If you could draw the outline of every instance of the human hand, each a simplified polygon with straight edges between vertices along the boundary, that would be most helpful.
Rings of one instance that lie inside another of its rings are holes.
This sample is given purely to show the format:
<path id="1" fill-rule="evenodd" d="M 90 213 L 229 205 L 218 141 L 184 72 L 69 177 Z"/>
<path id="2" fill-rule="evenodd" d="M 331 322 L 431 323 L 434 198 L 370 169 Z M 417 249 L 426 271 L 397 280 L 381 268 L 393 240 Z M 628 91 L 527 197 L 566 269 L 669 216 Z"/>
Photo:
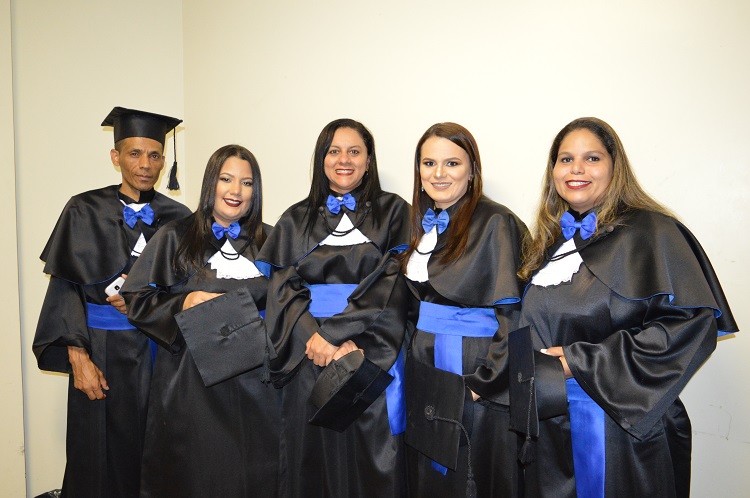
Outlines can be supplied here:
<path id="1" fill-rule="evenodd" d="M 364 356 L 364 350 L 357 348 L 356 344 L 352 341 L 348 340 L 339 347 L 333 355 L 332 360 L 337 360 L 342 357 L 351 352 L 359 350 Z"/>
<path id="2" fill-rule="evenodd" d="M 470 388 L 470 391 L 473 401 L 477 401 L 480 397 L 480 395 L 479 395 L 472 390 Z"/>
<path id="3" fill-rule="evenodd" d="M 215 298 L 221 296 L 223 293 L 216 293 L 200 291 L 195 291 L 188 294 L 183 304 L 182 310 L 187 310 L 197 305 Z"/>
<path id="4" fill-rule="evenodd" d="M 333 358 L 333 356 L 339 348 L 331 344 L 326 340 L 317 332 L 307 341 L 305 352 L 308 358 L 313 361 L 314 364 L 322 367 L 328 365 Z"/>
<path id="5" fill-rule="evenodd" d="M 123 297 L 119 293 L 112 296 L 107 296 L 106 301 L 117 309 L 121 313 L 127 315 L 127 310 L 126 305 Z M 125 279 L 127 278 L 127 274 L 121 274 L 122 278 Z"/>
<path id="6" fill-rule="evenodd" d="M 564 356 L 562 347 L 556 346 L 549 348 L 539 350 L 544 354 L 552 356 L 558 357 L 562 364 L 566 380 L 573 377 L 567 362 Z"/>
<path id="7" fill-rule="evenodd" d="M 109 389 L 107 382 L 102 372 L 91 360 L 85 348 L 72 346 L 68 346 L 69 360 L 71 364 L 74 380 L 74 387 L 87 395 L 90 400 L 105 399 L 107 395 L 103 392 Z"/>

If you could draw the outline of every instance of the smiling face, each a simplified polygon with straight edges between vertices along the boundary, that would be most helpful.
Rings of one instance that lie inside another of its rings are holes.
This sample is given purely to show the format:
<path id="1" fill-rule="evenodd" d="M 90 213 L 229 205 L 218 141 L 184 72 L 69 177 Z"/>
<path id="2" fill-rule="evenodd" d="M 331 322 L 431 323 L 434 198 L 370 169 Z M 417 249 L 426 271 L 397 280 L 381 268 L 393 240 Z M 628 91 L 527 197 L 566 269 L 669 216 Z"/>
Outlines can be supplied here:
<path id="1" fill-rule="evenodd" d="M 437 208 L 446 209 L 461 199 L 468 189 L 468 185 L 471 179 L 471 162 L 465 150 L 446 138 L 432 136 L 423 143 L 420 154 L 419 169 L 421 184 L 427 194 L 434 202 Z"/>
<path id="2" fill-rule="evenodd" d="M 136 201 L 140 200 L 140 192 L 151 190 L 159 179 L 159 175 L 165 164 L 162 144 L 155 140 L 142 137 L 130 137 L 122 140 L 117 144 L 117 148 L 111 150 L 111 160 L 114 165 L 120 168 L 122 177 L 121 192 Z"/>
<path id="3" fill-rule="evenodd" d="M 329 181 L 329 188 L 341 194 L 349 193 L 360 185 L 369 166 L 368 151 L 362 138 L 357 131 L 351 128 L 342 127 L 335 131 L 331 144 L 326 154 L 324 162 L 324 172 Z"/>
<path id="4" fill-rule="evenodd" d="M 249 162 L 238 157 L 230 157 L 223 163 L 216 186 L 213 214 L 215 221 L 225 227 L 245 216 L 250 211 L 253 188 L 253 178 L 251 166 Z"/>
<path id="5" fill-rule="evenodd" d="M 588 129 L 583 128 L 571 131 L 561 142 L 552 174 L 557 193 L 577 212 L 583 213 L 598 205 L 601 201 L 611 182 L 613 175 L 613 163 L 612 158 L 600 140 Z"/>

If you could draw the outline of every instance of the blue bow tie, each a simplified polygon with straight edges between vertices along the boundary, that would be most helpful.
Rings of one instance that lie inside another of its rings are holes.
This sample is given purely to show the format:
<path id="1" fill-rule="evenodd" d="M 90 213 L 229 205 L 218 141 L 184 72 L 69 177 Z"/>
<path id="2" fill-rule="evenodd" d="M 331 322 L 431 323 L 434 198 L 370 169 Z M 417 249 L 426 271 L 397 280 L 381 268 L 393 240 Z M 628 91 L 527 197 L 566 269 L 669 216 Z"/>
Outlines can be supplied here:
<path id="1" fill-rule="evenodd" d="M 233 239 L 236 239 L 240 233 L 241 230 L 238 222 L 234 222 L 229 225 L 229 227 L 225 227 L 215 222 L 212 225 L 212 230 L 216 238 L 220 240 L 225 236 L 225 234 Z"/>
<path id="2" fill-rule="evenodd" d="M 152 224 L 154 220 L 154 210 L 147 204 L 142 207 L 138 212 L 129 206 L 125 206 L 123 210 L 123 217 L 126 224 L 131 228 L 133 228 L 139 218 L 148 225 Z"/>
<path id="3" fill-rule="evenodd" d="M 438 234 L 442 234 L 448 226 L 450 219 L 448 212 L 444 210 L 437 215 L 430 207 L 426 212 L 422 220 L 422 227 L 427 234 L 433 227 L 437 225 Z"/>
<path id="4" fill-rule="evenodd" d="M 562 229 L 562 233 L 566 240 L 570 239 L 575 235 L 576 230 L 580 229 L 580 234 L 582 239 L 585 240 L 592 236 L 596 232 L 597 220 L 595 213 L 591 213 L 584 217 L 582 221 L 576 221 L 572 214 L 567 212 L 562 215 L 560 222 L 560 225 Z"/>
<path id="5" fill-rule="evenodd" d="M 354 197 L 348 193 L 342 196 L 341 200 L 340 200 L 332 195 L 329 195 L 326 201 L 326 205 L 329 211 L 334 215 L 339 213 L 342 205 L 346 207 L 349 211 L 354 211 L 356 207 L 356 201 Z"/>

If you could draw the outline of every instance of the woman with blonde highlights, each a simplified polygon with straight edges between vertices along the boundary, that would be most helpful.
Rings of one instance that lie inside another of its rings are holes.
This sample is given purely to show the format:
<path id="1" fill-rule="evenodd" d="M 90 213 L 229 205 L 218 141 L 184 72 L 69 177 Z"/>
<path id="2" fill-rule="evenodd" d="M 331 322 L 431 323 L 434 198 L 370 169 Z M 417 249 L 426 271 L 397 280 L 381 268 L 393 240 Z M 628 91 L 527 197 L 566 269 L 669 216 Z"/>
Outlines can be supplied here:
<path id="1" fill-rule="evenodd" d="M 671 217 L 675 217 L 669 210 L 653 199 L 642 189 L 633 172 L 623 146 L 617 134 L 607 123 L 596 118 L 581 118 L 570 123 L 557 134 L 551 147 L 545 172 L 544 188 L 534 228 L 533 238 L 527 240 L 524 246 L 524 263 L 518 275 L 526 281 L 533 270 L 539 268 L 544 258 L 544 251 L 561 235 L 559 219 L 570 207 L 567 201 L 556 192 L 553 173 L 561 143 L 570 132 L 584 129 L 595 135 L 613 159 L 612 177 L 610 186 L 598 202 L 597 215 L 600 226 L 612 226 L 622 222 L 621 214 L 631 209 L 639 209 L 660 213 Z"/>
<path id="2" fill-rule="evenodd" d="M 678 395 L 716 346 L 717 335 L 738 331 L 717 278 L 697 239 L 666 209 L 647 195 L 638 184 L 617 133 L 606 123 L 596 118 L 579 118 L 560 130 L 550 149 L 543 190 L 532 238 L 525 243 L 520 278 L 529 279 L 522 306 L 521 327 L 508 337 L 511 415 L 514 429 L 526 437 L 519 454 L 524 466 L 523 486 L 525 496 L 576 497 L 640 496 L 688 496 L 690 483 L 690 421 Z"/>

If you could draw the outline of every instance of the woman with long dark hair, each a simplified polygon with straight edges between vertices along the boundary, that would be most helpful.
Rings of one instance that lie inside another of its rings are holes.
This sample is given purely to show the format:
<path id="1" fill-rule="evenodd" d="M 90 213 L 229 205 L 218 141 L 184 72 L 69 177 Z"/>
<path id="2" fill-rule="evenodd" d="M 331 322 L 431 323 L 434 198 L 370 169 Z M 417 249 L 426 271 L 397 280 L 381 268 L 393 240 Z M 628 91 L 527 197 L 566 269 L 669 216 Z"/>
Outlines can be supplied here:
<path id="1" fill-rule="evenodd" d="M 516 435 L 509 431 L 508 389 L 486 384 L 487 378 L 477 375 L 478 368 L 488 363 L 489 348 L 494 335 L 504 336 L 517 326 L 521 293 L 516 273 L 520 260 L 521 241 L 527 231 L 523 222 L 508 209 L 483 195 L 481 162 L 477 144 L 469 131 L 456 123 L 438 123 L 427 129 L 417 144 L 414 166 L 414 188 L 411 243 L 403 256 L 403 268 L 408 284 L 418 301 L 419 317 L 406 362 L 407 432 L 410 492 L 413 496 L 448 497 L 467 496 L 467 488 L 477 496 L 515 496 Z"/>
<path id="2" fill-rule="evenodd" d="M 523 302 L 521 328 L 509 335 L 511 414 L 518 414 L 517 430 L 527 435 L 523 450 L 525 496 L 576 497 L 635 496 L 688 497 L 690 484 L 691 426 L 678 394 L 716 347 L 717 335 L 738 330 L 717 278 L 698 241 L 674 215 L 644 192 L 635 178 L 619 136 L 606 122 L 596 118 L 579 118 L 568 124 L 556 135 L 550 150 L 533 236 L 525 245 L 520 277 L 530 281 Z"/>
<path id="3" fill-rule="evenodd" d="M 253 263 L 270 227 L 262 223 L 262 184 L 259 166 L 252 153 L 240 145 L 226 145 L 212 155 L 205 170 L 198 209 L 192 215 L 166 225 L 148 245 L 130 273 L 122 292 L 128 305 L 128 319 L 159 345 L 152 380 L 141 478 L 141 497 L 189 496 L 225 496 L 238 497 L 275 496 L 277 491 L 280 397 L 276 390 L 261 382 L 268 371 L 262 366 L 269 349 L 263 319 L 268 281 Z"/>
<path id="4" fill-rule="evenodd" d="M 408 204 L 398 196 L 381 190 L 373 135 L 360 123 L 350 119 L 338 119 L 328 124 L 319 135 L 314 153 L 312 183 L 308 197 L 290 207 L 281 217 L 259 255 L 270 275 L 267 324 L 277 357 L 271 364 L 272 381 L 282 389 L 282 466 L 286 474 L 281 491 L 285 497 L 397 497 L 405 494 L 402 406 L 400 402 L 400 353 L 404 336 L 407 291 L 399 274 L 398 262 L 386 255 L 388 250 L 408 242 Z M 366 402 L 362 396 L 352 394 L 346 405 L 362 407 L 363 414 L 337 413 L 331 406 L 323 407 L 309 400 L 323 368 L 333 362 L 332 369 L 345 353 L 361 354 L 354 349 L 362 350 L 367 367 L 380 379 L 388 375 L 395 377 L 386 390 Z M 319 419 L 328 409 L 334 412 L 327 422 Z"/>

